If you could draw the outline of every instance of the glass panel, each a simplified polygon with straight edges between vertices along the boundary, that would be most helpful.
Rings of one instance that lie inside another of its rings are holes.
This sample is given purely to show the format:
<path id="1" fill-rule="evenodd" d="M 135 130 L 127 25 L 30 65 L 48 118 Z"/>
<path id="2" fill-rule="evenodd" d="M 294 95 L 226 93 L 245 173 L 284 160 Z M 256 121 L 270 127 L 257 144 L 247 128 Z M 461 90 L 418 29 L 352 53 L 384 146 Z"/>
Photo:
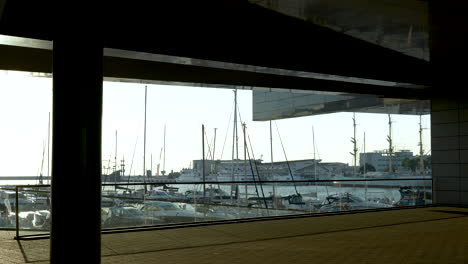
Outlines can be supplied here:
<path id="1" fill-rule="evenodd" d="M 17 193 L 15 189 L 6 192 L 10 195 L 3 201 L 9 212 L 9 226 L 14 227 L 18 224 L 18 232 L 19 236 L 24 236 L 48 233 L 50 230 L 51 221 L 50 208 L 50 187 L 43 185 L 31 185 L 27 186 L 17 186 Z M 10 206 L 7 205 L 9 200 Z M 15 208 L 17 204 L 19 208 Z"/>
<path id="2" fill-rule="evenodd" d="M 44 222 L 48 215 L 49 210 L 48 206 L 49 202 L 48 197 L 49 189 L 44 187 L 18 187 L 18 208 L 16 208 L 16 191 L 15 186 L 19 186 L 35 184 L 45 184 L 49 182 L 51 162 L 49 151 L 52 140 L 51 134 L 52 90 L 52 80 L 45 75 L 28 72 L 0 71 L 0 122 L 2 126 L 0 134 L 0 229 L 16 229 L 16 210 L 19 209 L 18 218 L 20 230 L 41 231 L 48 229 L 48 222 Z"/>
<path id="3" fill-rule="evenodd" d="M 350 210 L 389 208 L 399 206 L 431 204 L 432 184 L 430 162 L 430 126 L 428 101 L 405 100 L 341 93 L 255 88 L 247 90 L 104 82 L 103 149 L 103 177 L 102 224 L 105 229 L 147 225 L 162 225 L 289 215 L 323 213 Z"/>
<path id="4" fill-rule="evenodd" d="M 385 2 L 380 1 L 376 2 L 364 2 L 359 0 L 345 1 L 315 0 L 298 0 L 284 1 L 276 0 L 260 1 L 250 0 L 249 2 L 271 9 L 284 14 L 312 22 L 318 25 L 370 42 L 425 60 L 429 60 L 429 48 L 428 5 L 426 1 L 405 1 L 397 2 L 393 1 Z"/>
<path id="5" fill-rule="evenodd" d="M 15 220 L 15 201 L 16 194 L 14 186 L 9 188 L 5 187 L 1 187 L 0 190 L 0 228 L 13 229 L 16 227 Z"/>
<path id="6" fill-rule="evenodd" d="M 121 185 L 109 184 L 105 186 L 102 203 L 102 220 L 103 228 L 110 228 L 155 225 L 161 225 L 251 218 L 301 214 L 325 213 L 354 210 L 373 209 L 382 209 L 396 207 L 427 205 L 432 204 L 432 180 L 428 177 L 410 177 L 393 180 L 372 178 L 355 180 L 343 178 L 340 180 L 311 180 L 272 182 L 215 183 L 199 183 L 147 184 L 147 194 L 144 195 L 144 184 L 131 184 Z M 231 193 L 234 184 L 235 192 Z"/>

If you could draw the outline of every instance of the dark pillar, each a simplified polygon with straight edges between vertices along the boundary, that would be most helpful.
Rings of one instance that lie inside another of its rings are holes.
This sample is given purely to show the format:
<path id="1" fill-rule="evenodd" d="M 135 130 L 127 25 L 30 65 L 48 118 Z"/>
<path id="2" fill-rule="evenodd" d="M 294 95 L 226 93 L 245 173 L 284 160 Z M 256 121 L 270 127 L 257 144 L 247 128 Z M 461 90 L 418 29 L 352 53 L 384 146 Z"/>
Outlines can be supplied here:
<path id="1" fill-rule="evenodd" d="M 103 80 L 102 71 L 103 48 L 100 41 L 80 31 L 72 31 L 54 35 L 53 47 L 53 105 L 52 180 L 51 184 L 52 200 L 51 206 L 52 217 L 50 253 L 51 263 L 100 263 L 100 248 L 101 244 L 100 233 L 101 223 L 100 216 L 101 180 L 101 135 L 102 101 L 102 86 Z M 84 13 L 80 19 L 87 19 Z M 64 31 L 71 28 L 64 27 Z"/>
<path id="2" fill-rule="evenodd" d="M 468 44 L 467 9 L 468 5 L 465 1 L 447 0 L 445 1 L 428 1 L 429 3 L 431 61 L 433 84 L 431 99 L 432 108 L 431 113 L 432 162 L 434 203 L 442 205 L 468 206 L 468 100 L 466 94 L 468 90 L 466 78 L 468 71 L 466 64 L 468 60 Z"/>

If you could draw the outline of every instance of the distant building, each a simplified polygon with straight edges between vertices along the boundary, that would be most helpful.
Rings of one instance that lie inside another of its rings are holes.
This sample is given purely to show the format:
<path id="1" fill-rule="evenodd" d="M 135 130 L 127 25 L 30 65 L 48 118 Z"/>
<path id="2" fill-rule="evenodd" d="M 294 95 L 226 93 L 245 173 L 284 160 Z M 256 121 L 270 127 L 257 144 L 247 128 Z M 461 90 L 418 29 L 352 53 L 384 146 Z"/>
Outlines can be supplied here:
<path id="1" fill-rule="evenodd" d="M 101 175 L 101 178 L 102 182 L 120 182 L 122 179 L 122 171 L 120 170 L 116 170 L 118 171 L 114 171 L 108 175 L 104 174 Z"/>
<path id="2" fill-rule="evenodd" d="M 366 163 L 374 167 L 377 172 L 384 172 L 389 171 L 390 163 L 393 171 L 407 171 L 407 169 L 403 167 L 402 163 L 404 159 L 410 158 L 414 158 L 413 152 L 407 150 L 395 151 L 390 157 L 387 151 L 378 151 L 372 152 L 360 153 L 359 158 L 360 162 L 360 166 L 362 166 Z"/>
<path id="3" fill-rule="evenodd" d="M 321 163 L 321 160 L 308 159 L 298 160 L 270 162 L 263 163 L 262 160 L 255 160 L 254 164 L 250 165 L 249 161 L 239 160 L 205 160 L 205 176 L 218 173 L 223 174 L 231 174 L 232 171 L 235 174 L 252 175 L 252 169 L 255 175 L 260 175 L 263 180 L 273 180 L 273 176 L 286 175 L 290 175 L 290 173 L 296 176 L 301 176 L 305 178 L 309 178 L 314 179 L 315 175 L 320 175 L 321 179 L 325 176 L 342 175 L 345 170 L 347 169 L 348 165 L 344 163 L 335 162 Z M 193 160 L 193 170 L 202 176 L 203 165 L 202 160 Z"/>
<path id="4" fill-rule="evenodd" d="M 203 160 L 193 160 L 193 165 L 192 169 L 196 171 L 200 176 L 205 170 L 205 176 L 210 174 L 214 174 L 219 172 L 234 171 L 236 172 L 245 170 L 250 172 L 251 169 L 249 161 L 239 160 L 205 160 L 203 165 Z M 255 160 L 255 164 L 260 164 L 262 160 Z"/>
<path id="5" fill-rule="evenodd" d="M 306 178 L 321 180 L 326 180 L 330 179 L 335 176 L 343 175 L 345 171 L 349 170 L 348 164 L 337 162 L 320 162 L 320 160 L 317 160 L 317 163 L 312 165 L 307 166 L 296 171 L 297 174 Z"/>

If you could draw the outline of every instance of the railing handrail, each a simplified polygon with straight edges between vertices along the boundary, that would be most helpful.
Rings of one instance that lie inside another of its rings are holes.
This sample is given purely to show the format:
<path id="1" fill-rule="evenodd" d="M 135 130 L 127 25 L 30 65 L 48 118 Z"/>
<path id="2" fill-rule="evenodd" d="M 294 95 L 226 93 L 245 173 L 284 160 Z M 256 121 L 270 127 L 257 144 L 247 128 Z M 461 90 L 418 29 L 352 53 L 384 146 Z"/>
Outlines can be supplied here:
<path id="1" fill-rule="evenodd" d="M 418 178 L 370 178 L 338 179 L 316 180 L 311 179 L 309 180 L 267 180 L 256 180 L 255 182 L 256 184 L 265 183 L 317 183 L 330 182 L 334 183 L 341 182 L 366 182 L 389 181 L 405 181 L 432 180 L 431 175 L 426 177 Z M 230 184 L 234 183 L 243 184 L 255 183 L 254 181 L 163 181 L 159 182 L 155 181 L 153 182 L 136 182 L 106 183 L 104 182 L 100 185 L 105 186 L 112 186 L 127 185 L 131 186 L 138 185 L 169 184 Z M 22 188 L 30 188 L 34 187 L 41 188 L 50 187 L 50 184 L 23 184 L 21 185 L 10 185 L 10 188 L 4 186 L 0 187 L 0 190 L 4 190 L 15 191 L 15 187 Z"/>

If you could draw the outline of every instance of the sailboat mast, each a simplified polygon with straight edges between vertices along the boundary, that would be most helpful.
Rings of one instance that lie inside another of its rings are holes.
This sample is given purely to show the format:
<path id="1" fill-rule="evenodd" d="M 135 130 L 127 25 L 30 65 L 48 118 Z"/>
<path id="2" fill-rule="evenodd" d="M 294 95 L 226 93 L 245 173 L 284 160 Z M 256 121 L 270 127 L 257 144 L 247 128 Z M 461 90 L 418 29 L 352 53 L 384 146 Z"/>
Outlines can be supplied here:
<path id="1" fill-rule="evenodd" d="M 163 154 L 163 168 L 161 172 L 163 176 L 166 174 L 166 124 L 164 124 L 164 128 L 163 143 L 163 150 L 162 148 Z"/>
<path id="2" fill-rule="evenodd" d="M 41 166 L 39 174 L 39 184 L 43 185 L 43 168 L 44 164 L 45 148 L 45 143 L 43 140 L 43 153 L 42 157 Z"/>
<path id="3" fill-rule="evenodd" d="M 212 161 L 212 169 L 211 169 L 213 173 L 216 173 L 217 171 L 216 163 L 214 162 L 215 160 L 215 152 L 216 142 L 217 128 L 214 128 L 214 135 L 213 144 Z"/>
<path id="4" fill-rule="evenodd" d="M 51 122 L 50 121 L 50 113 L 49 111 L 48 120 L 48 129 L 47 150 L 47 175 L 49 180 L 48 180 L 50 183 L 50 126 Z"/>
<path id="5" fill-rule="evenodd" d="M 270 158 L 271 164 L 269 172 L 270 179 L 273 179 L 273 130 L 271 126 L 271 119 L 270 122 Z M 274 182 L 273 185 L 273 204 L 274 208 L 278 208 L 278 204 L 276 198 L 276 182 Z"/>
<path id="6" fill-rule="evenodd" d="M 117 150 L 118 150 L 117 146 L 118 140 L 117 135 L 118 137 L 117 131 L 116 129 L 115 134 L 115 150 L 114 165 L 114 173 L 117 169 Z"/>
<path id="7" fill-rule="evenodd" d="M 238 140 L 237 121 L 237 89 L 235 89 L 234 92 L 234 115 L 233 134 L 233 140 L 232 159 L 234 160 L 238 160 Z M 234 175 L 234 169 L 233 171 L 233 177 Z"/>
<path id="8" fill-rule="evenodd" d="M 420 120 L 420 124 L 419 122 L 420 127 L 419 132 L 419 143 L 420 149 L 419 153 L 420 157 L 419 163 L 420 169 L 419 167 L 421 175 L 423 175 L 425 174 L 424 165 L 423 155 L 424 155 L 423 147 L 422 136 L 423 129 L 422 124 L 422 115 L 419 116 Z"/>
<path id="9" fill-rule="evenodd" d="M 243 172 L 244 178 L 246 178 L 247 172 L 247 147 L 246 130 L 246 126 L 245 122 L 242 124 L 243 130 L 244 144 L 243 149 L 244 147 L 244 174 Z M 247 183 L 245 183 L 245 198 L 247 201 L 248 197 L 248 190 Z"/>
<path id="10" fill-rule="evenodd" d="M 236 150 L 236 160 L 239 160 L 239 156 L 238 139 L 238 134 L 237 117 L 237 107 L 238 109 L 237 102 L 237 88 L 235 91 L 235 114 L 234 119 L 235 125 L 234 126 L 235 132 Z"/>
<path id="11" fill-rule="evenodd" d="M 118 151 L 117 144 L 118 141 L 117 136 L 117 129 L 115 132 L 115 150 L 114 167 L 114 184 L 117 184 L 117 149 Z M 115 190 L 117 187 L 117 185 L 115 185 Z"/>
<path id="12" fill-rule="evenodd" d="M 366 172 L 367 174 L 367 168 L 366 147 L 366 135 L 364 131 L 363 144 L 363 150 L 364 154 L 363 159 L 364 157 L 363 166 L 363 170 L 364 178 L 366 179 L 365 186 L 365 199 L 367 202 L 367 198 L 368 186 Z"/>
<path id="13" fill-rule="evenodd" d="M 288 170 L 291 177 L 292 183 L 293 181 L 295 191 L 298 196 L 300 195 L 300 194 L 297 189 L 297 187 L 295 183 L 294 176 L 291 169 L 289 162 L 287 158 L 286 152 L 280 135 L 279 130 L 279 129 L 276 123 L 275 123 L 278 135 L 280 142 L 284 155 Z"/>
<path id="14" fill-rule="evenodd" d="M 313 145 L 313 149 L 314 167 L 314 176 L 316 191 L 316 197 L 318 197 L 317 177 L 317 165 L 316 154 L 315 139 L 314 128 L 312 125 L 312 131 Z"/>
<path id="15" fill-rule="evenodd" d="M 233 132 L 232 155 L 232 171 L 231 180 L 234 181 L 234 169 L 235 151 L 236 133 L 237 114 L 237 91 L 235 88 L 234 93 L 234 111 Z M 231 198 L 232 200 L 232 197 Z"/>
<path id="16" fill-rule="evenodd" d="M 143 158 L 143 177 L 145 180 L 146 176 L 146 127 L 147 109 L 147 86 L 145 86 L 145 99 L 144 118 L 144 142 L 143 147 L 144 145 Z M 147 191 L 147 187 L 145 183 L 145 194 Z"/>
<path id="17" fill-rule="evenodd" d="M 389 172 L 393 172 L 392 163 L 393 150 L 392 137 L 392 121 L 391 116 L 392 115 L 388 114 L 388 119 L 389 119 L 388 123 L 389 127 L 389 134 L 387 138 L 387 140 L 389 144 L 388 154 L 389 156 Z"/>
<path id="18" fill-rule="evenodd" d="M 420 172 L 423 178 L 423 187 L 424 196 L 423 198 L 425 203 L 427 197 L 426 194 L 426 185 L 424 177 L 425 176 L 424 165 L 423 155 L 424 155 L 423 149 L 422 136 L 423 129 L 422 124 L 422 116 L 420 113 L 420 124 L 419 122 L 420 127 L 419 131 L 420 143 L 419 141 L 420 149 Z"/>
<path id="19" fill-rule="evenodd" d="M 235 166 L 237 162 L 235 158 L 237 157 L 237 161 L 238 159 L 238 150 L 237 129 L 237 89 L 235 89 L 234 92 L 234 116 L 233 133 L 232 162 L 232 172 L 231 179 L 233 183 L 235 180 Z M 237 184 L 233 185 L 231 185 L 231 201 L 233 198 L 233 194 L 232 196 L 233 189 L 237 190 Z"/>
<path id="20" fill-rule="evenodd" d="M 164 143 L 163 145 L 164 149 L 163 156 L 164 154 L 163 159 L 163 168 L 164 174 L 166 174 L 166 124 L 164 124 Z"/>
<path id="21" fill-rule="evenodd" d="M 352 136 L 351 141 L 353 144 L 353 151 L 354 152 L 350 153 L 353 157 L 353 173 L 354 177 L 356 174 L 357 158 L 357 154 L 358 150 L 357 148 L 356 131 L 356 124 L 355 113 L 353 113 L 353 119 L 352 117 L 353 123 L 353 138 Z"/>
<path id="22" fill-rule="evenodd" d="M 270 119 L 269 123 L 270 129 L 270 157 L 272 165 L 273 167 L 273 145 L 272 130 L 272 123 Z"/>
<path id="23" fill-rule="evenodd" d="M 204 124 L 202 124 L 202 171 L 203 189 L 203 201 L 205 201 L 206 195 L 205 175 L 205 144 L 204 140 L 205 130 Z"/>
<path id="24" fill-rule="evenodd" d="M 217 128 L 214 128 L 214 133 L 213 146 L 213 150 L 212 159 L 214 162 L 215 158 L 215 154 L 216 140 Z"/>
<path id="25" fill-rule="evenodd" d="M 273 178 L 273 146 L 272 129 L 272 122 L 270 119 L 269 123 L 270 133 L 270 158 L 271 162 L 270 173 L 269 173 L 271 178 Z M 276 195 L 276 181 L 273 185 L 272 192 L 273 190 L 273 199 Z M 276 199 L 273 201 L 275 201 L 274 204 L 275 208 L 277 208 Z"/>

